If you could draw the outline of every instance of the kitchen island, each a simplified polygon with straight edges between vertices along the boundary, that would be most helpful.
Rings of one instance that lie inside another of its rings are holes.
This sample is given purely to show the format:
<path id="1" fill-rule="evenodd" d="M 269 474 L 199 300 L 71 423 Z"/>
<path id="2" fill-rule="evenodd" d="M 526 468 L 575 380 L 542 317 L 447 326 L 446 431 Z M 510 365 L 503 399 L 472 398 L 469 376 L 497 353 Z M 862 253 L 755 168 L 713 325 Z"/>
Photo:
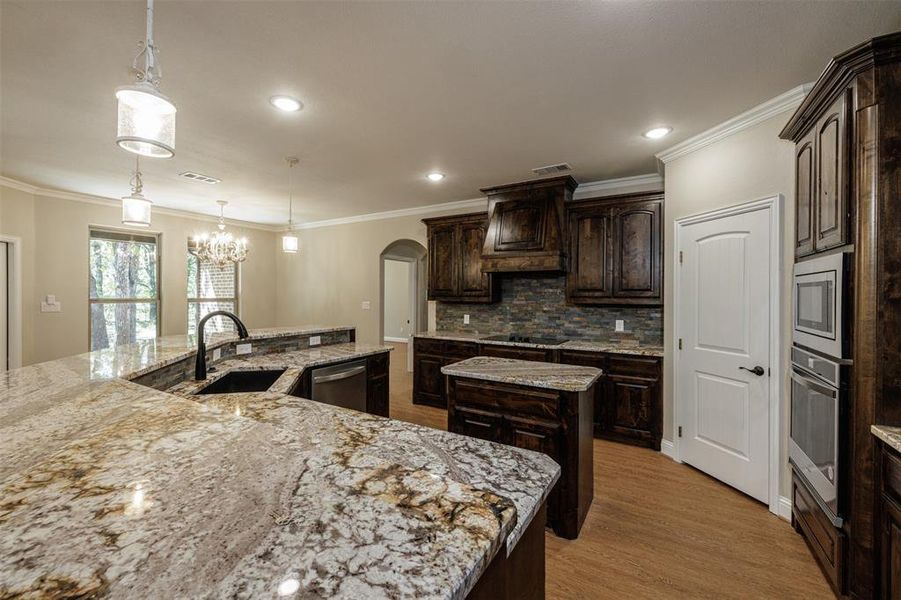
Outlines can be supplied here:
<path id="1" fill-rule="evenodd" d="M 559 536 L 570 539 L 577 538 L 593 499 L 593 445 L 592 428 L 595 385 L 603 371 L 592 367 L 479 356 L 445 366 L 441 371 L 447 378 L 448 416 L 448 430 L 469 436 L 541 452 L 549 456 L 561 466 L 561 477 L 550 496 L 548 504 L 548 522 Z"/>
<path id="2" fill-rule="evenodd" d="M 298 377 L 310 366 L 387 352 L 387 348 L 356 344 L 352 328 L 299 328 L 251 332 L 251 341 L 284 347 L 266 356 L 234 356 L 235 337 L 219 335 L 207 348 L 223 354 L 210 378 L 276 363 L 289 368 L 268 391 L 194 396 L 198 384 L 174 384 L 169 392 L 135 382 L 164 384 L 158 372 L 191 360 L 195 340 L 188 336 L 174 336 L 35 365 L 0 374 L 0 596 L 66 596 L 157 597 L 221 597 L 450 598 L 481 597 L 504 586 L 497 572 L 534 543 L 536 523 L 541 528 L 545 500 L 559 473 L 557 465 L 542 455 L 323 404 L 287 394 L 292 368 Z M 304 348 L 302 337 L 324 335 L 334 332 L 333 347 Z"/>

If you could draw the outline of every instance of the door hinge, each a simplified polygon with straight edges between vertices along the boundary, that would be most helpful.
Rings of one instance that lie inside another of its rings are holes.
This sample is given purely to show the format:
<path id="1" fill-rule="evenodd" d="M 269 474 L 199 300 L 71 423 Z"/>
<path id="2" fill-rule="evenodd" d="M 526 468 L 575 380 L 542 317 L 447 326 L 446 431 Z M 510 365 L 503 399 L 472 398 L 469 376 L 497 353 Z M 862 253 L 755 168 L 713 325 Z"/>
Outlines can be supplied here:
<path id="1" fill-rule="evenodd" d="M 683 343 L 682 338 L 679 338 L 678 341 L 678 348 L 680 351 L 683 347 Z"/>
<path id="2" fill-rule="evenodd" d="M 679 251 L 679 263 L 682 264 L 683 262 L 683 251 Z"/>
<path id="3" fill-rule="evenodd" d="M 678 437 L 681 438 L 682 436 L 682 426 L 678 426 Z"/>

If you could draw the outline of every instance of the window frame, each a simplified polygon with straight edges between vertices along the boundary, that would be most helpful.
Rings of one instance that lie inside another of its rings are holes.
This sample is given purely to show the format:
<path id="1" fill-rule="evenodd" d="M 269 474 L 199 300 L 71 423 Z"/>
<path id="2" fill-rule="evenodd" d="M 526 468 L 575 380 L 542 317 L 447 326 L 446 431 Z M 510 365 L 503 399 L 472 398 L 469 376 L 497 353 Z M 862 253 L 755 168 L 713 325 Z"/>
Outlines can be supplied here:
<path id="1" fill-rule="evenodd" d="M 88 293 L 88 317 L 87 321 L 88 331 L 87 341 L 88 345 L 88 351 L 94 351 L 92 344 L 93 326 L 92 328 L 93 304 L 114 304 L 129 303 L 138 304 L 143 303 L 156 304 L 156 337 L 161 337 L 162 305 L 162 233 L 153 231 L 136 231 L 128 229 L 97 225 L 88 225 L 88 271 L 87 275 Z M 94 236 L 93 233 L 108 234 L 119 236 L 135 238 L 153 238 L 156 252 L 156 298 L 91 298 L 90 293 L 90 282 L 92 266 L 91 240 L 96 238 L 101 239 L 115 240 L 115 237 Z"/>
<path id="2" fill-rule="evenodd" d="M 233 302 L 234 308 L 234 312 L 239 318 L 241 317 L 240 288 L 240 277 L 241 263 L 234 263 L 234 297 L 227 297 L 211 298 L 186 296 L 186 308 L 189 308 L 193 302 L 197 307 L 195 314 L 195 330 L 193 334 L 190 331 L 189 323 L 186 323 L 186 333 L 189 335 L 196 335 L 196 324 L 200 322 L 199 306 L 204 303 Z M 197 257 L 191 253 L 192 240 L 188 239 L 186 254 L 188 260 L 192 259 L 197 260 L 198 267 L 196 271 L 195 290 L 201 291 L 201 269 L 202 261 Z"/>

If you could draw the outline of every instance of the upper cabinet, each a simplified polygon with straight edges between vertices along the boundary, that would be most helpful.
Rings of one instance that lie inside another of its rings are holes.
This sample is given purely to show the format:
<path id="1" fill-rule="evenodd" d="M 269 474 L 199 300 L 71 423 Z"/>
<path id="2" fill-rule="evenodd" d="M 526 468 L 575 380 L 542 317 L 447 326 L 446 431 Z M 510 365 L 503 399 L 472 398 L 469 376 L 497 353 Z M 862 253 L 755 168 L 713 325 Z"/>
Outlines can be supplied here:
<path id="1" fill-rule="evenodd" d="M 484 303 L 496 301 L 498 297 L 497 286 L 491 274 L 483 272 L 481 254 L 487 230 L 487 215 L 483 213 L 428 219 L 423 220 L 427 227 L 429 264 L 428 287 L 428 296 L 430 300 L 439 300 L 451 302 L 463 302 Z"/>
<path id="2" fill-rule="evenodd" d="M 796 191 L 796 221 L 795 256 L 799 257 L 841 246 L 849 243 L 850 214 L 849 209 L 847 147 L 848 140 L 847 131 L 848 122 L 847 113 L 849 103 L 848 96 L 850 92 L 846 91 L 830 106 L 814 125 L 796 144 L 795 159 Z"/>
<path id="3" fill-rule="evenodd" d="M 662 291 L 662 217 L 663 193 L 640 193 L 573 202 L 566 208 L 569 237 L 569 271 L 567 277 L 567 301 L 576 304 L 615 305 L 661 305 L 663 300 Z"/>
<path id="4" fill-rule="evenodd" d="M 565 240 L 564 203 L 570 199 L 578 183 L 570 176 L 566 176 L 525 182 L 483 189 L 489 200 L 489 225 L 482 251 L 482 270 L 486 272 L 563 271 L 565 267 Z"/>

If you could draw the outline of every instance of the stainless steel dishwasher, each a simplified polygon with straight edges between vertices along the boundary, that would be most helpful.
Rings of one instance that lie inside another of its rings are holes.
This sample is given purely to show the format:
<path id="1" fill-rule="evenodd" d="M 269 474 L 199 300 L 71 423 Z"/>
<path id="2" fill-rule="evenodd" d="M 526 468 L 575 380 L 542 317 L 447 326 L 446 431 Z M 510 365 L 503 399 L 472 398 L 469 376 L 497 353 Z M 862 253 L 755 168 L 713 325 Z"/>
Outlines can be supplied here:
<path id="1" fill-rule="evenodd" d="M 359 360 L 341 364 L 317 368 L 312 371 L 312 385 L 311 394 L 312 400 L 335 406 L 366 412 L 367 379 L 366 360 Z"/>

